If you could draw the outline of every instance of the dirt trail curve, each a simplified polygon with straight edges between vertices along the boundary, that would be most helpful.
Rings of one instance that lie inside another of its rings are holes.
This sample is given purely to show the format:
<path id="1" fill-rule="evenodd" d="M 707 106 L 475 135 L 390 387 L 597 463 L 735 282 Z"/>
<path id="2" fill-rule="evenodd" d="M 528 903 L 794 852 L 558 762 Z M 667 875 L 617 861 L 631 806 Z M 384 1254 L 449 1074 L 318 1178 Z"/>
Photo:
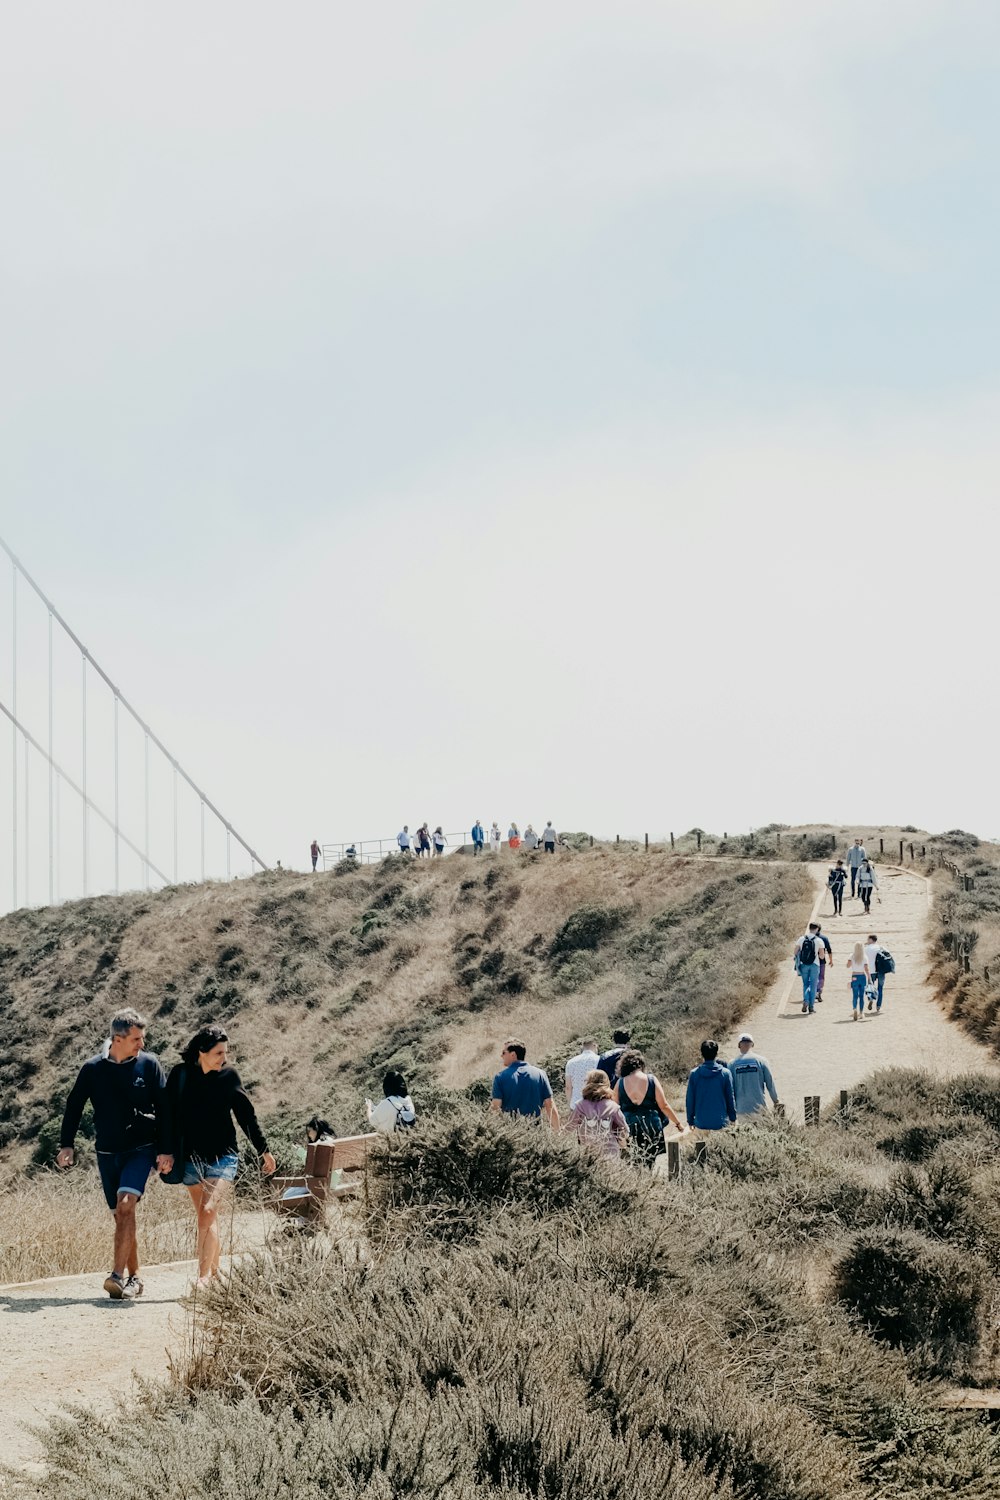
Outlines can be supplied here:
<path id="1" fill-rule="evenodd" d="M 789 955 L 771 991 L 727 1042 L 727 1060 L 736 1054 L 735 1037 L 744 1028 L 754 1036 L 756 1050 L 767 1058 L 789 1117 L 802 1121 L 804 1095 L 819 1095 L 824 1106 L 879 1068 L 891 1066 L 921 1067 L 948 1076 L 974 1070 L 996 1072 L 999 1065 L 990 1053 L 948 1020 L 926 980 L 931 883 L 915 872 L 883 866 L 878 869 L 880 904 L 873 898 L 870 917 L 865 915 L 860 901 L 845 895 L 843 916 L 833 916 L 832 899 L 826 887 L 827 866 L 812 865 L 816 897 L 811 915 L 803 911 L 803 923 L 817 919 L 833 947 L 833 968 L 827 973 L 823 1001 L 812 1016 L 801 1014 L 801 986 Z M 897 971 L 886 978 L 882 1014 L 866 1013 L 863 1023 L 852 1019 L 848 959 L 857 940 L 864 943 L 873 932 L 896 959 Z"/>
<path id="2" fill-rule="evenodd" d="M 89 1404 L 109 1410 L 131 1392 L 134 1376 L 149 1380 L 168 1373 L 168 1350 L 179 1351 L 186 1326 L 186 1310 L 179 1303 L 190 1295 L 197 1265 L 193 1260 L 143 1267 L 144 1295 L 136 1302 L 112 1301 L 102 1289 L 105 1271 L 0 1286 L 0 1463 L 33 1473 L 41 1448 L 30 1427 L 41 1423 L 64 1403 Z M 228 1229 L 235 1254 L 263 1244 L 271 1219 L 258 1213 L 238 1213 Z M 0 1497 L 6 1490 L 0 1476 Z"/>

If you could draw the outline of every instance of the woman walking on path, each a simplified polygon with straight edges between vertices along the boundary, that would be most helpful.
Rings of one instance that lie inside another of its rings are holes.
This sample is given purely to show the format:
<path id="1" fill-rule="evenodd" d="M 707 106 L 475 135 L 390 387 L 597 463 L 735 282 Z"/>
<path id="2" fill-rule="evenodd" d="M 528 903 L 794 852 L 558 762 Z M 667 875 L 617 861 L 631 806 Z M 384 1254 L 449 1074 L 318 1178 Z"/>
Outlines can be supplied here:
<path id="1" fill-rule="evenodd" d="M 862 944 L 859 942 L 854 945 L 852 956 L 847 961 L 847 965 L 851 970 L 852 1011 L 854 1020 L 864 1019 L 864 1006 L 866 989 L 871 980 L 869 965 Z"/>
<path id="2" fill-rule="evenodd" d="M 633 1143 L 633 1150 L 638 1161 L 651 1167 L 657 1155 L 665 1153 L 664 1131 L 666 1119 L 681 1133 L 685 1130 L 678 1117 L 667 1102 L 660 1084 L 653 1075 L 647 1073 L 645 1060 L 641 1052 L 633 1048 L 622 1053 L 618 1064 L 619 1078 L 615 1094 Z"/>
<path id="3" fill-rule="evenodd" d="M 619 1105 L 615 1103 L 607 1076 L 600 1068 L 587 1071 L 582 1090 L 582 1098 L 573 1108 L 570 1118 L 571 1127 L 575 1128 L 580 1145 L 600 1156 L 618 1160 L 629 1137 L 629 1129 L 624 1115 Z"/>
<path id="4" fill-rule="evenodd" d="M 858 874 L 858 893 L 863 903 L 865 913 L 869 913 L 871 903 L 873 888 L 877 888 L 878 882 L 874 869 L 870 861 L 866 859 Z"/>
<path id="5" fill-rule="evenodd" d="M 842 859 L 838 859 L 835 867 L 830 870 L 828 881 L 828 885 L 831 890 L 833 898 L 833 915 L 842 915 L 843 905 L 843 895 L 847 877 L 847 873 Z"/>
<path id="6" fill-rule="evenodd" d="M 183 1162 L 183 1185 L 188 1189 L 197 1217 L 198 1287 L 204 1287 L 218 1274 L 221 1248 L 217 1213 L 226 1196 L 226 1186 L 234 1181 L 239 1161 L 234 1117 L 261 1156 L 264 1175 L 272 1175 L 277 1168 L 238 1072 L 227 1063 L 228 1034 L 220 1025 L 207 1025 L 195 1034 L 182 1053 L 182 1062 L 172 1069 L 167 1080 L 165 1099 L 168 1137 L 174 1162 Z"/>

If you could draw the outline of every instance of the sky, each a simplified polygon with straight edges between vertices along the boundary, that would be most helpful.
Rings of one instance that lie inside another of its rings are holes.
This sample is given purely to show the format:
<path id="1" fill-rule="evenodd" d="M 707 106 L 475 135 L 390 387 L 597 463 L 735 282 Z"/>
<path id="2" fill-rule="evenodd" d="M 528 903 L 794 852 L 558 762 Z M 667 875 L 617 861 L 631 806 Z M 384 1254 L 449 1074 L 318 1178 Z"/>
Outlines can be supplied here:
<path id="1" fill-rule="evenodd" d="M 405 821 L 466 831 L 475 817 L 623 835 L 807 821 L 906 823 L 1000 835 L 995 767 L 998 418 L 998 123 L 995 104 L 1000 12 L 980 0 L 842 0 L 591 4 L 322 4 L 141 7 L 97 1 L 72 11 L 43 1 L 0 14 L 0 404 L 0 533 L 128 700 L 265 863 L 304 866 L 309 844 L 394 835 Z M 28 854 L 18 900 L 48 897 L 47 765 L 34 751 L 12 797 L 11 737 L 0 725 L 0 839 Z M 46 625 L 21 584 L 17 651 L 20 718 L 45 741 Z M 55 664 L 56 759 L 80 776 L 79 666 L 70 653 Z M 79 798 L 63 789 L 54 885 L 62 897 L 81 889 Z M 90 683 L 92 798 L 110 810 L 110 706 Z M 121 825 L 142 846 L 142 736 L 120 747 Z M 171 786 L 154 770 L 150 814 L 158 868 L 171 874 Z M 11 570 L 0 558 L 0 702 L 13 693 Z M 191 877 L 197 807 L 182 787 L 180 875 Z M 87 888 L 111 882 L 107 839 L 92 851 Z M 0 905 L 11 903 L 14 883 L 0 844 Z M 225 858 L 210 826 L 210 870 Z M 145 879 L 133 856 L 119 883 Z"/>

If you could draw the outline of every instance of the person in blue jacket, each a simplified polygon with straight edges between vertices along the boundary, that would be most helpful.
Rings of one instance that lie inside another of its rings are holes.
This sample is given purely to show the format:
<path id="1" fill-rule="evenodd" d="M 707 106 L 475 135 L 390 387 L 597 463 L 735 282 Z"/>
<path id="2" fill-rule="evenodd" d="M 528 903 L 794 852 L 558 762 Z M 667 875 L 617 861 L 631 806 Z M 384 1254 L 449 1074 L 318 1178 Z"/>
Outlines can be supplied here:
<path id="1" fill-rule="evenodd" d="M 473 854 L 478 855 L 482 853 L 484 844 L 484 831 L 481 820 L 477 819 L 473 826 L 471 833 L 473 848 Z"/>
<path id="2" fill-rule="evenodd" d="M 686 1098 L 686 1115 L 689 1126 L 701 1130 L 718 1130 L 726 1127 L 727 1123 L 735 1123 L 737 1118 L 732 1075 L 727 1067 L 717 1061 L 719 1046 L 715 1040 L 704 1040 L 700 1048 L 703 1062 L 689 1073 Z"/>

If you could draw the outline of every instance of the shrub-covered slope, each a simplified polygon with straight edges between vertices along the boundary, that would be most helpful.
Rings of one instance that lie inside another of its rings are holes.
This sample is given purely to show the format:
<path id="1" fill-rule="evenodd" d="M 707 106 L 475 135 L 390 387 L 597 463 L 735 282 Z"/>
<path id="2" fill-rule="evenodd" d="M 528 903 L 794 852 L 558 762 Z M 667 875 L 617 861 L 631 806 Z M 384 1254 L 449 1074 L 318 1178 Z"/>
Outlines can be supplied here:
<path id="1" fill-rule="evenodd" d="M 615 1022 L 631 1021 L 665 1077 L 682 1073 L 703 1033 L 726 1030 L 760 994 L 808 905 L 808 877 L 798 868 L 696 860 L 600 847 L 560 851 L 558 858 L 452 856 L 432 864 L 391 859 L 381 865 L 314 876 L 268 873 L 250 880 L 96 899 L 13 914 L 0 922 L 0 1018 L 6 1042 L 0 1068 L 0 1146 L 32 1141 L 43 1158 L 78 1063 L 99 1046 L 111 1011 L 129 1003 L 150 1017 L 149 1045 L 169 1063 L 199 1024 L 219 1019 L 231 1030 L 237 1062 L 264 1112 L 299 1117 L 320 1108 L 346 1133 L 362 1123 L 362 1101 L 389 1062 L 409 1072 L 426 1095 L 435 1083 L 461 1087 L 493 1071 L 501 1032 L 522 1031 L 536 1059 L 564 1057 L 584 1027 L 606 1036 Z"/>

